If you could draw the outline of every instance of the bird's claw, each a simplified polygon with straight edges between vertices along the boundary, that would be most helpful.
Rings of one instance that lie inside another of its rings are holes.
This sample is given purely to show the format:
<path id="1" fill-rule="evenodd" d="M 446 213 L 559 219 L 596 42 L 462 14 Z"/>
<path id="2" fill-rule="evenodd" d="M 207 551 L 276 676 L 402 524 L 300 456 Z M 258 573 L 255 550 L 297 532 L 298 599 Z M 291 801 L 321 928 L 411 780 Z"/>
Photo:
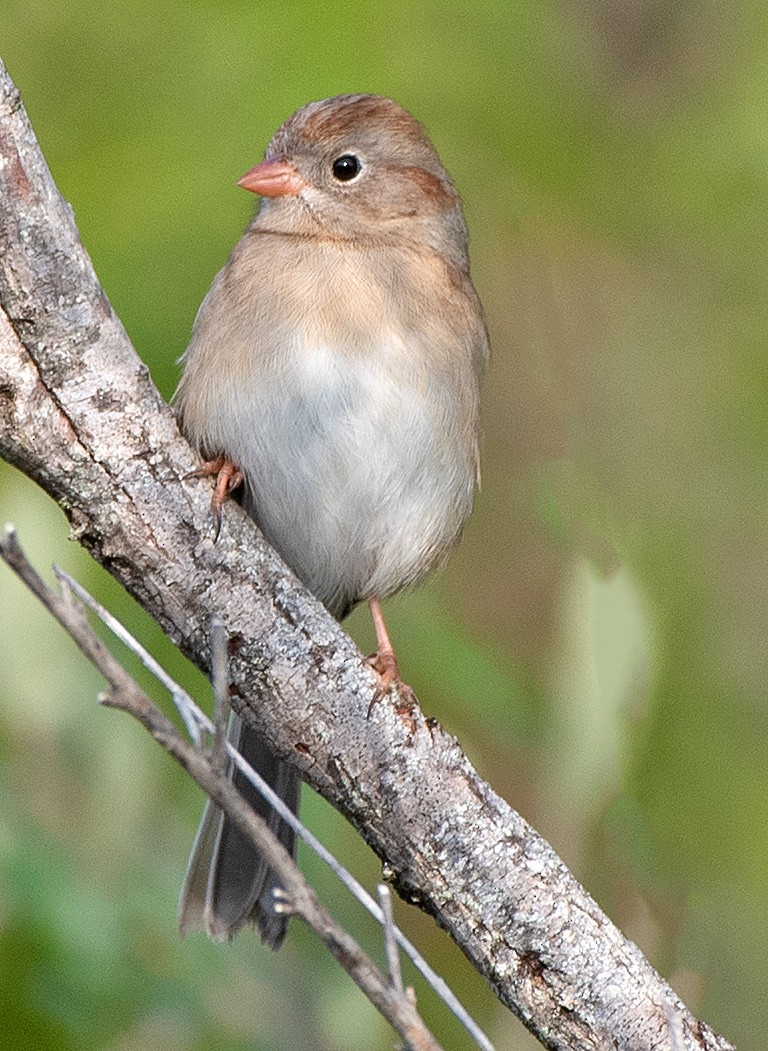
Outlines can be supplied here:
<path id="1" fill-rule="evenodd" d="M 397 700 L 395 711 L 397 715 L 408 719 L 411 724 L 411 730 L 415 729 L 412 716 L 417 703 L 413 689 L 400 678 L 399 670 L 395 654 L 389 650 L 380 650 L 366 658 L 366 663 L 377 673 L 379 680 L 368 709 L 369 719 L 374 707 L 386 697 L 392 686 L 396 687 L 397 693 Z"/>
<path id="2" fill-rule="evenodd" d="M 214 459 L 203 461 L 199 468 L 185 476 L 185 480 L 189 478 L 215 477 L 216 481 L 211 499 L 211 510 L 214 521 L 214 544 L 218 540 L 222 522 L 222 507 L 228 496 L 237 488 L 244 483 L 245 478 L 243 473 L 232 460 L 222 453 Z"/>

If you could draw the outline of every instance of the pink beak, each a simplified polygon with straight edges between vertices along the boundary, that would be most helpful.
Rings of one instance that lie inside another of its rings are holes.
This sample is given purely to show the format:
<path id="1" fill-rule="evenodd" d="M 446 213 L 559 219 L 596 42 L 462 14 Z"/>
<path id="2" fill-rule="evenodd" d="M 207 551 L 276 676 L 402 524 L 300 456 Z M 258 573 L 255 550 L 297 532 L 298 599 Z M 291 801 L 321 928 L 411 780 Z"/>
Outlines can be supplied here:
<path id="1" fill-rule="evenodd" d="M 238 186 L 265 197 L 275 197 L 285 195 L 297 195 L 304 187 L 306 183 L 304 179 L 293 165 L 286 161 L 280 160 L 265 160 L 247 172 L 238 182 Z"/>

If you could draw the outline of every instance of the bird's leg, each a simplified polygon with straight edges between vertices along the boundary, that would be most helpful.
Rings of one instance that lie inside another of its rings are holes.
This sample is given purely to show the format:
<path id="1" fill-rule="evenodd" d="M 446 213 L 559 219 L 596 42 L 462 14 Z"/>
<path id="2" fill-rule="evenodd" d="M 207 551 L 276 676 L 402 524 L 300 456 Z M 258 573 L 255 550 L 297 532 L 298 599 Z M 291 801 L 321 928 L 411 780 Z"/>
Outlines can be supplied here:
<path id="1" fill-rule="evenodd" d="M 377 641 L 377 652 L 369 658 L 369 662 L 381 679 L 381 692 L 385 694 L 391 685 L 400 683 L 400 675 L 396 656 L 385 623 L 379 599 L 374 597 L 368 599 Z"/>
<path id="2" fill-rule="evenodd" d="M 216 481 L 211 499 L 211 509 L 215 522 L 214 543 L 218 540 L 221 527 L 222 515 L 222 506 L 229 495 L 244 482 L 244 474 L 231 459 L 221 452 L 216 458 L 202 462 L 201 467 L 186 477 L 215 477 Z"/>
<path id="3" fill-rule="evenodd" d="M 368 662 L 380 677 L 380 682 L 369 707 L 369 716 L 375 704 L 385 696 L 393 684 L 397 687 L 398 695 L 397 713 L 408 720 L 414 730 L 413 712 L 417 702 L 412 688 L 403 682 L 400 676 L 397 660 L 386 626 L 378 597 L 368 599 L 377 639 L 377 652 L 368 658 Z"/>

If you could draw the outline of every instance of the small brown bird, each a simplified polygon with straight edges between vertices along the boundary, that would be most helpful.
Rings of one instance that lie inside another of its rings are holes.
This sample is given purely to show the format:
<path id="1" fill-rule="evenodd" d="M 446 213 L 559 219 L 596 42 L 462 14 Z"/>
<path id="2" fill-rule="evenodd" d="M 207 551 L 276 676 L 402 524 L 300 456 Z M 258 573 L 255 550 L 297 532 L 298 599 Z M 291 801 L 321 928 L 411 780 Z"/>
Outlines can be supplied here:
<path id="1" fill-rule="evenodd" d="M 478 478 L 478 396 L 489 347 L 481 307 L 470 279 L 466 229 L 460 198 L 421 125 L 392 100 L 362 93 L 305 104 L 276 131 L 263 160 L 238 183 L 262 197 L 260 210 L 211 287 L 198 313 L 177 396 L 182 428 L 217 478 L 213 504 L 217 516 L 229 490 L 244 483 L 243 505 L 284 560 L 336 618 L 341 619 L 362 599 L 370 603 L 379 647 L 373 662 L 385 688 L 400 677 L 379 600 L 417 581 L 446 560 L 471 509 Z M 230 937 L 249 919 L 274 949 L 282 942 L 287 921 L 274 911 L 274 878 L 254 848 L 209 804 L 198 833 L 180 902 L 181 930 L 204 929 L 214 938 Z M 274 757 L 253 731 L 234 718 L 229 734 L 242 753 L 294 809 L 299 805 L 297 774 Z M 238 776 L 235 781 L 291 850 L 294 834 Z"/>

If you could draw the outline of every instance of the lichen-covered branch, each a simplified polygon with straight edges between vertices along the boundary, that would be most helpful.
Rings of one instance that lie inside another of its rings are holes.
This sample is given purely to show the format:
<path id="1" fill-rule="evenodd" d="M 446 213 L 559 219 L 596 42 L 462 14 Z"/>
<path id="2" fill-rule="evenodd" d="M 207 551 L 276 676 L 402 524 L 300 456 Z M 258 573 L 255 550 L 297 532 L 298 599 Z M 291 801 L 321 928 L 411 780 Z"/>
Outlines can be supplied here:
<path id="1" fill-rule="evenodd" d="M 233 707 L 353 823 L 394 874 L 399 892 L 437 918 L 506 1003 L 547 1047 L 573 1051 L 613 1048 L 629 1051 L 670 1048 L 672 1023 L 688 1049 L 727 1049 L 732 1046 L 692 1016 L 634 946 L 610 922 L 544 840 L 478 777 L 455 740 L 417 709 L 406 718 L 388 701 L 371 706 L 376 682 L 357 649 L 316 600 L 300 586 L 237 506 L 227 507 L 220 541 L 212 543 L 208 484 L 183 478 L 196 466 L 170 411 L 157 393 L 98 284 L 67 207 L 57 193 L 13 86 L 0 66 L 0 389 L 0 453 L 41 484 L 65 509 L 78 540 L 127 587 L 183 651 L 204 668 L 208 667 L 207 627 L 214 612 L 224 620 L 232 642 Z"/>

